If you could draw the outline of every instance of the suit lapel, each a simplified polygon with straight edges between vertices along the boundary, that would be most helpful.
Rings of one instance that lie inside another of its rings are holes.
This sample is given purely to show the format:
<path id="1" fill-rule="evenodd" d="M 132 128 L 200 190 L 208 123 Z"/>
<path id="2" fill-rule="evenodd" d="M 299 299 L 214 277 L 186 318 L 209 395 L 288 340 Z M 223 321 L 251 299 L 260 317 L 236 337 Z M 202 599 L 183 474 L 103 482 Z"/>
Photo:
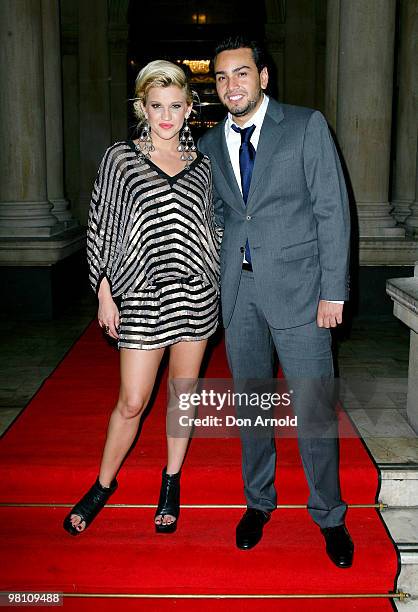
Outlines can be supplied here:
<path id="1" fill-rule="evenodd" d="M 234 196 L 234 200 L 242 204 L 242 207 L 245 207 L 241 192 L 235 177 L 226 142 L 225 133 L 225 120 L 219 126 L 216 137 L 217 141 L 213 149 L 214 155 L 219 166 L 223 174 L 227 184 Z"/>
<path id="2" fill-rule="evenodd" d="M 284 115 L 280 104 L 270 98 L 266 114 L 263 123 L 258 144 L 254 167 L 247 202 L 247 209 L 251 204 L 251 200 L 263 174 L 269 167 L 269 162 L 274 151 L 277 150 L 278 144 L 283 135 L 284 129 L 283 121 Z"/>

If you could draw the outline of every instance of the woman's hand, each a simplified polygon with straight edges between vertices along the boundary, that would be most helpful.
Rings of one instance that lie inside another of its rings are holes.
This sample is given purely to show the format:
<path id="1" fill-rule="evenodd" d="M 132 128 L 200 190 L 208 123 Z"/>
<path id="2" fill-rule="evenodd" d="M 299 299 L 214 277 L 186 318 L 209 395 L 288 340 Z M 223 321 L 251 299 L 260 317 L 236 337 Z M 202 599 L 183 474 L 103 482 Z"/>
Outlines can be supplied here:
<path id="1" fill-rule="evenodd" d="M 106 278 L 103 278 L 102 282 L 101 282 L 98 294 L 99 303 L 98 316 L 99 325 L 108 335 L 117 340 L 119 338 L 118 333 L 119 322 L 120 322 L 118 309 L 112 297 L 109 284 Z"/>

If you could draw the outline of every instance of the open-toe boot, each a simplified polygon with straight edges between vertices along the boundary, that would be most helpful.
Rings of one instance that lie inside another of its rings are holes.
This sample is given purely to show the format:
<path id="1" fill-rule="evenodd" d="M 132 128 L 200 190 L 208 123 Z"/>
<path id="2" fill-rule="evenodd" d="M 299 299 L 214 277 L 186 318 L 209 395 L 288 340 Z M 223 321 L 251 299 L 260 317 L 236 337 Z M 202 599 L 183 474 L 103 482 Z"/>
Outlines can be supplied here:
<path id="1" fill-rule="evenodd" d="M 97 478 L 96 482 L 82 498 L 72 509 L 69 514 L 65 517 L 63 524 L 65 530 L 72 535 L 78 535 L 84 531 L 91 523 L 117 488 L 117 481 L 113 480 L 110 487 L 103 487 Z M 76 514 L 80 519 L 79 526 L 84 521 L 85 525 L 82 530 L 77 529 L 77 525 L 73 526 L 71 519 Z"/>
<path id="2" fill-rule="evenodd" d="M 161 515 L 161 522 L 166 514 L 176 518 L 171 524 L 156 523 L 155 526 L 157 533 L 172 533 L 176 530 L 180 509 L 180 477 L 181 471 L 175 474 L 167 474 L 166 467 L 162 471 L 162 481 L 158 506 L 155 514 L 155 518 Z"/>

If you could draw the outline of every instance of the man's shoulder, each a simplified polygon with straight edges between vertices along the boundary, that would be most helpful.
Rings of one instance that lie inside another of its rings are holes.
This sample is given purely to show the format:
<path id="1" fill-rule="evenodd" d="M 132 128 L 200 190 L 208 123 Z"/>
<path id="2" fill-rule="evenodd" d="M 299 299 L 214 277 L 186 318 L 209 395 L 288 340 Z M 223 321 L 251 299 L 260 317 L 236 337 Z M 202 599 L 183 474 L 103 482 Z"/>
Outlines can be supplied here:
<path id="1" fill-rule="evenodd" d="M 274 113 L 276 114 L 282 112 L 283 118 L 287 121 L 294 122 L 308 122 L 312 115 L 316 113 L 321 115 L 320 111 L 312 108 L 288 104 L 282 103 L 270 98 L 270 107 L 267 111 L 269 114 Z"/>
<path id="2" fill-rule="evenodd" d="M 204 147 L 209 146 L 217 140 L 224 129 L 225 123 L 225 118 L 219 122 L 213 127 L 209 129 L 200 137 L 199 142 L 199 149 L 202 144 Z"/>

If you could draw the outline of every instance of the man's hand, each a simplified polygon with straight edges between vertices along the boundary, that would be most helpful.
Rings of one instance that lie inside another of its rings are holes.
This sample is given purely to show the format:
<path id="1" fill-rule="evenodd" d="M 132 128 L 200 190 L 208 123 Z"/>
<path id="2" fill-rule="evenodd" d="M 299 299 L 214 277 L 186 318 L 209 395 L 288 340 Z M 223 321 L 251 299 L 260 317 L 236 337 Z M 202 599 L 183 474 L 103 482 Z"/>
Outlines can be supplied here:
<path id="1" fill-rule="evenodd" d="M 337 325 L 342 323 L 343 304 L 338 304 L 330 302 L 324 300 L 320 300 L 318 307 L 317 316 L 317 323 L 318 327 L 326 327 L 324 328 L 336 327 Z"/>

